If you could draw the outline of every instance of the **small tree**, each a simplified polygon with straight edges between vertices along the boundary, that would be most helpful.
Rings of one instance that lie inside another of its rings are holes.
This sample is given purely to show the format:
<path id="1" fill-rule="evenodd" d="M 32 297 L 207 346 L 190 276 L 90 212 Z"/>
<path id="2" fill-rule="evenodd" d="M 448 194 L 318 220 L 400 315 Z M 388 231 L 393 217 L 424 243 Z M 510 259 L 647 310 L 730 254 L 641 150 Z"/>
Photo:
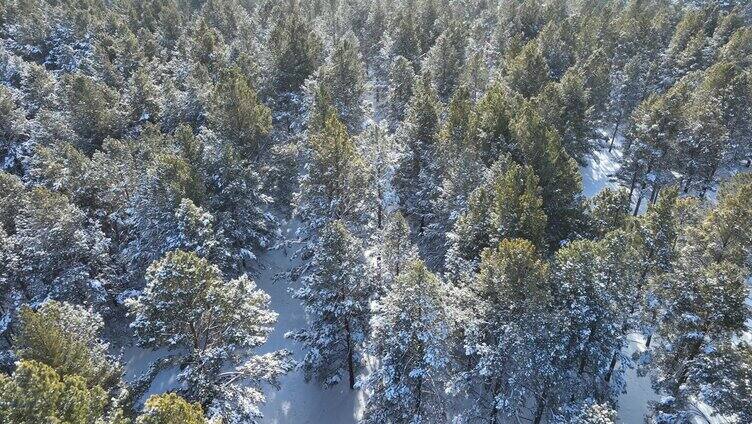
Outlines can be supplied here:
<path id="1" fill-rule="evenodd" d="M 378 360 L 378 365 L 365 382 L 365 388 L 369 393 L 363 419 L 364 423 L 413 423 L 442 421 L 446 418 L 441 379 L 449 363 L 448 338 L 451 331 L 450 317 L 444 303 L 444 294 L 441 281 L 427 269 L 421 261 L 414 261 L 389 289 L 386 295 L 380 299 L 371 322 L 372 334 L 369 350 Z"/>
<path id="2" fill-rule="evenodd" d="M 191 404 L 181 397 L 173 393 L 169 393 L 161 395 L 153 395 L 146 401 L 143 412 L 136 418 L 136 424 L 207 424 L 208 422 L 204 416 L 203 410 L 198 402 Z"/>
<path id="3" fill-rule="evenodd" d="M 355 377 L 360 367 L 360 350 L 368 328 L 369 310 L 368 304 L 372 291 L 372 287 L 367 275 L 360 241 L 351 235 L 341 221 L 331 222 L 322 230 L 309 265 L 312 272 L 303 278 L 303 287 L 294 292 L 294 297 L 300 299 L 305 306 L 309 328 L 285 335 L 306 345 L 307 351 L 301 365 L 308 380 L 314 375 L 327 386 L 338 384 L 341 378 L 340 374 L 343 369 L 347 369 L 351 390 L 355 385 Z"/>

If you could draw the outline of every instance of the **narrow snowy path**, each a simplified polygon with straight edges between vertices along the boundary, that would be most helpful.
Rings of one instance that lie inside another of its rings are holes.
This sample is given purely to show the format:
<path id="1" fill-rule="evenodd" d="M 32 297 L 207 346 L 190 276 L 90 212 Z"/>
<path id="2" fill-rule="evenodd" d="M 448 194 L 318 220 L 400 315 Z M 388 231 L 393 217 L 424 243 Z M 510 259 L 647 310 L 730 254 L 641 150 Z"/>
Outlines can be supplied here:
<path id="1" fill-rule="evenodd" d="M 278 391 L 271 388 L 267 391 L 267 402 L 262 409 L 264 417 L 262 423 L 279 424 L 352 424 L 356 422 L 361 409 L 362 398 L 359 390 L 350 390 L 346 383 L 325 390 L 316 380 L 306 383 L 302 372 L 295 370 L 281 379 L 281 387 Z M 293 352 L 295 359 L 301 359 L 303 354 L 298 344 L 284 337 L 286 332 L 304 328 L 306 324 L 304 309 L 297 300 L 292 298 L 288 290 L 290 283 L 283 279 L 274 278 L 279 274 L 290 270 L 297 263 L 289 257 L 296 247 L 281 247 L 267 252 L 260 257 L 260 263 L 263 268 L 256 278 L 257 285 L 271 295 L 271 306 L 280 316 L 274 331 L 267 342 L 262 348 L 261 353 L 285 348 Z M 283 228 L 283 240 L 295 240 L 296 227 L 294 221 Z"/>

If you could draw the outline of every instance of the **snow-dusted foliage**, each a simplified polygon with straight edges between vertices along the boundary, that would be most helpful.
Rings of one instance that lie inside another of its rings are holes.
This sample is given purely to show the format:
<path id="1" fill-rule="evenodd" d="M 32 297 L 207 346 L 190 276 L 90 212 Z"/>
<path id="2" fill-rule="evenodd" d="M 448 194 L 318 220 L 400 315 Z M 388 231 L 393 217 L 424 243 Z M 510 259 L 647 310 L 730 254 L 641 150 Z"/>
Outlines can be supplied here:
<path id="1" fill-rule="evenodd" d="M 364 423 L 401 422 L 420 423 L 446 420 L 447 413 L 442 384 L 442 377 L 449 364 L 448 345 L 452 327 L 451 316 L 445 304 L 445 293 L 442 282 L 419 261 L 413 261 L 391 286 L 376 305 L 371 323 L 373 333 L 369 345 L 369 353 L 377 359 L 378 364 L 364 382 L 368 395 L 364 419 Z"/>
<path id="2" fill-rule="evenodd" d="M 717 423 L 750 421 L 750 269 L 752 262 L 752 3 L 748 0 L 452 0 L 277 1 L 273 0 L 0 0 L 0 387 L 0 422 L 58 422 L 114 424 L 291 422 L 454 423 Z"/>
<path id="3" fill-rule="evenodd" d="M 259 406 L 266 400 L 260 387 L 262 383 L 277 384 L 279 377 L 291 369 L 289 353 L 284 350 L 262 355 L 254 355 L 253 350 L 265 342 L 277 319 L 277 314 L 269 309 L 269 296 L 261 290 L 245 275 L 229 281 L 224 280 L 219 268 L 193 253 L 178 250 L 171 252 L 150 266 L 146 274 L 147 285 L 142 294 L 128 304 L 135 321 L 131 324 L 140 345 L 152 348 L 166 348 L 175 352 L 172 356 L 173 365 L 180 365 L 180 379 L 184 385 L 182 391 L 188 399 L 201 402 L 212 416 L 222 417 L 226 422 L 237 423 L 260 418 Z"/>
<path id="4" fill-rule="evenodd" d="M 306 355 L 300 364 L 308 380 L 315 377 L 326 385 L 334 385 L 340 382 L 344 373 L 348 373 L 350 388 L 354 387 L 356 375 L 361 368 L 363 343 L 368 332 L 369 302 L 374 287 L 367 274 L 365 260 L 360 241 L 352 235 L 340 221 L 333 221 L 323 228 L 314 249 L 313 257 L 308 266 L 308 274 L 302 278 L 302 287 L 292 294 L 305 305 L 308 328 L 285 335 L 305 345 Z"/>

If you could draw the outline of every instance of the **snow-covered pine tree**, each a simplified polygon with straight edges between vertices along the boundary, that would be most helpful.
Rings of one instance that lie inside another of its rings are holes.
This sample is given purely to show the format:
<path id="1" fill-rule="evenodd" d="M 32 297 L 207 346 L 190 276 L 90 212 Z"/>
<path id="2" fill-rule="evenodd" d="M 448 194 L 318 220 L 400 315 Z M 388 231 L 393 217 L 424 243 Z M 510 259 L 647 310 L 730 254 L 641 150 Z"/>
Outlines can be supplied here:
<path id="1" fill-rule="evenodd" d="M 357 134 L 362 131 L 365 118 L 365 103 L 366 76 L 364 67 L 361 60 L 359 43 L 354 33 L 350 31 L 337 42 L 327 60 L 318 73 L 319 77 L 319 84 L 323 85 L 330 94 L 332 107 L 336 110 L 339 118 L 346 126 L 350 134 Z"/>
<path id="2" fill-rule="evenodd" d="M 18 266 L 13 272 L 13 277 L 27 302 L 36 303 L 48 298 L 98 306 L 102 312 L 106 311 L 107 303 L 115 292 L 112 264 L 109 254 L 109 241 L 104 235 L 97 222 L 91 222 L 81 210 L 69 202 L 66 196 L 41 188 L 35 188 L 28 192 L 15 219 L 14 242 L 18 249 Z"/>
<path id="3" fill-rule="evenodd" d="M 147 284 L 142 293 L 128 304 L 134 320 L 131 325 L 141 346 L 153 348 L 165 348 L 173 351 L 170 362 L 181 368 L 180 379 L 185 385 L 182 391 L 189 400 L 201 402 L 207 409 L 209 416 L 221 418 L 229 422 L 255 422 L 260 416 L 259 407 L 265 400 L 262 384 L 278 385 L 278 379 L 292 368 L 288 351 L 282 350 L 256 356 L 253 351 L 265 342 L 277 319 L 277 314 L 269 309 L 269 295 L 257 288 L 254 282 L 245 275 L 229 281 L 224 280 L 218 267 L 193 253 L 177 250 L 168 253 L 149 267 L 146 277 Z"/>
<path id="4" fill-rule="evenodd" d="M 361 367 L 362 346 L 368 331 L 368 321 L 370 317 L 369 302 L 374 289 L 366 268 L 361 242 L 350 233 L 341 221 L 332 221 L 321 230 L 310 262 L 307 267 L 309 273 L 302 278 L 302 287 L 292 293 L 294 297 L 301 300 L 305 307 L 308 326 L 303 330 L 287 333 L 286 336 L 303 344 L 306 349 L 305 357 L 299 366 L 304 370 L 307 380 L 315 377 L 327 387 L 340 383 L 343 371 L 348 373 L 350 389 L 355 387 L 356 377 Z"/>
<path id="5" fill-rule="evenodd" d="M 361 226 L 368 222 L 368 209 L 373 203 L 370 199 L 370 173 L 363 158 L 357 149 L 353 138 L 349 135 L 345 126 L 334 113 L 328 113 L 321 131 L 310 135 L 308 142 L 310 150 L 310 161 L 306 166 L 306 171 L 301 178 L 301 189 L 297 198 L 296 213 L 304 220 L 303 235 L 308 237 L 312 236 L 329 221 L 341 220 L 349 226 Z"/>
<path id="6" fill-rule="evenodd" d="M 507 414 L 511 416 L 522 411 L 533 394 L 525 381 L 538 366 L 544 368 L 543 364 L 534 362 L 545 356 L 535 352 L 543 345 L 540 341 L 546 327 L 544 321 L 552 297 L 548 285 L 548 266 L 536 252 L 536 248 L 530 241 L 522 239 L 504 239 L 494 247 L 483 251 L 480 271 L 468 287 L 472 297 L 469 325 L 465 329 L 464 349 L 469 361 L 466 370 L 457 372 L 452 386 L 456 390 L 468 392 L 472 401 L 462 415 L 466 417 L 481 417 L 485 422 L 500 423 Z"/>
<path id="7" fill-rule="evenodd" d="M 261 144 L 264 138 L 270 131 L 272 122 L 271 111 L 260 101 L 251 81 L 236 66 L 224 70 L 220 73 L 219 80 L 214 88 L 209 108 L 209 119 L 210 123 L 224 139 L 235 147 L 244 157 L 251 159 L 260 154 Z"/>
<path id="8" fill-rule="evenodd" d="M 376 253 L 377 257 L 377 263 L 375 264 L 377 277 L 376 281 L 379 285 L 378 290 L 385 290 L 407 269 L 407 265 L 418 258 L 417 248 L 413 244 L 411 240 L 409 226 L 405 218 L 398 210 L 388 215 L 386 219 L 386 223 L 379 235 L 379 242 Z"/>
<path id="9" fill-rule="evenodd" d="M 452 243 L 446 258 L 447 268 L 453 279 L 463 279 L 476 270 L 480 254 L 484 249 L 495 246 L 502 240 L 508 238 L 524 238 L 541 248 L 547 219 L 542 209 L 543 203 L 537 178 L 529 167 L 520 165 L 504 157 L 489 170 L 483 184 L 474 190 L 469 197 L 467 209 L 457 220 L 448 238 Z"/>
<path id="10" fill-rule="evenodd" d="M 415 74 L 413 69 L 413 65 L 409 60 L 402 56 L 396 56 L 391 64 L 389 71 L 389 86 L 386 104 L 387 111 L 386 115 L 389 122 L 390 128 L 393 131 L 397 129 L 406 116 L 408 105 L 413 94 L 413 90 L 415 83 Z"/>
<path id="11" fill-rule="evenodd" d="M 395 177 L 395 184 L 401 207 L 407 219 L 418 228 L 417 235 L 422 236 L 426 227 L 432 218 L 432 203 L 438 193 L 439 177 L 436 160 L 436 142 L 439 129 L 439 121 L 440 105 L 435 90 L 431 87 L 430 74 L 425 74 L 416 80 L 413 90 L 413 95 L 409 103 L 407 116 L 400 129 L 398 136 L 405 145 L 405 151 Z"/>
<path id="12" fill-rule="evenodd" d="M 451 317 L 445 305 L 445 294 L 442 282 L 419 261 L 413 261 L 378 302 L 371 322 L 372 332 L 368 352 L 378 360 L 376 367 L 363 383 L 368 394 L 362 423 L 427 423 L 447 420 L 442 379 L 449 363 L 448 340 L 451 330 Z"/>

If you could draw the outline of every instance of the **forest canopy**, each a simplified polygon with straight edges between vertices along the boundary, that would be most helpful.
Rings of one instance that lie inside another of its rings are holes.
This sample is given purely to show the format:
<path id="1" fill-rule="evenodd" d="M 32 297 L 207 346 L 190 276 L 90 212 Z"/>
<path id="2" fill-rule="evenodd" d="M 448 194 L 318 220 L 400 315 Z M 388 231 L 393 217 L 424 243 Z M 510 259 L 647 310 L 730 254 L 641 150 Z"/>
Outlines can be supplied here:
<path id="1" fill-rule="evenodd" d="M 299 372 L 304 384 L 361 392 L 352 423 L 616 423 L 632 378 L 648 379 L 651 391 L 643 419 L 652 424 L 752 422 L 752 296 L 752 3 L 741 0 L 0 0 L 0 423 L 145 424 L 263 422 L 266 399 Z M 597 187 L 582 175 L 598 166 L 610 169 Z M 167 373 L 173 385 L 164 391 L 154 382 Z M 277 309 L 282 295 L 298 310 Z"/>

